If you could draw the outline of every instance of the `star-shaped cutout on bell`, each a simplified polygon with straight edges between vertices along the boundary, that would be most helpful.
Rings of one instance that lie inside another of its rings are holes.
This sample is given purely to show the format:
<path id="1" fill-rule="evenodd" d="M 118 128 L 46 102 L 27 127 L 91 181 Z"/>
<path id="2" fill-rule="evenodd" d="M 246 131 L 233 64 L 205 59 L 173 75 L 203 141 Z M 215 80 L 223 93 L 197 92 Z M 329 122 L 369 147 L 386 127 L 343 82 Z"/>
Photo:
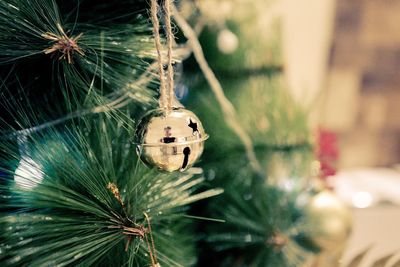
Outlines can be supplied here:
<path id="1" fill-rule="evenodd" d="M 198 129 L 197 123 L 193 122 L 190 118 L 190 123 L 188 125 L 191 129 L 192 127 L 193 133 L 194 134 L 195 132 L 199 132 Z"/>

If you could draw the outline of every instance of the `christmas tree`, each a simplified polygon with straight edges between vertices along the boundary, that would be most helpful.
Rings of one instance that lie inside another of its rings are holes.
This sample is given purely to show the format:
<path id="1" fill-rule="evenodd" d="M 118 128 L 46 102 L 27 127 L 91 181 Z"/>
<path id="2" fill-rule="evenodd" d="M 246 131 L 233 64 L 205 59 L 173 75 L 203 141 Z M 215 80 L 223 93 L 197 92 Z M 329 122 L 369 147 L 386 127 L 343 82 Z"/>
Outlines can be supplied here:
<path id="1" fill-rule="evenodd" d="M 1 226 L 0 243 L 0 266 L 302 266 L 338 244 L 343 245 L 349 232 L 349 221 L 347 212 L 330 192 L 315 190 L 309 178 L 318 174 L 314 153 L 314 141 L 307 120 L 307 111 L 293 99 L 286 89 L 282 73 L 279 38 L 279 17 L 271 16 L 267 38 L 258 43 L 249 38 L 249 32 L 260 17 L 245 12 L 260 9 L 273 10 L 273 1 L 234 1 L 236 10 L 214 15 L 226 1 L 152 1 L 133 0 L 109 1 L 3 0 L 0 4 L 0 99 L 1 107 L 0 166 Z M 155 123 L 164 120 L 173 115 L 173 126 Z M 328 227 L 327 221 L 336 220 L 340 226 L 334 230 Z M 241 10 L 253 19 L 243 24 Z M 183 109 L 176 97 L 189 109 Z M 340 254 L 341 246 L 334 252 Z"/>

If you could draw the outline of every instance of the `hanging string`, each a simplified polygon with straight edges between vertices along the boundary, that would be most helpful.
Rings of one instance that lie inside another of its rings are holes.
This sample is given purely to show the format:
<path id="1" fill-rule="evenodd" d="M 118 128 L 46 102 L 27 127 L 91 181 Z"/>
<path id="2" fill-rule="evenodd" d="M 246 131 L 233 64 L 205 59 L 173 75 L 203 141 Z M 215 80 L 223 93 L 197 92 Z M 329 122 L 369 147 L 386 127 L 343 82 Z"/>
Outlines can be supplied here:
<path id="1" fill-rule="evenodd" d="M 163 67 L 163 63 L 161 50 L 162 48 L 161 44 L 159 31 L 160 27 L 159 21 L 157 13 L 158 13 L 159 7 L 157 0 L 151 0 L 151 18 L 153 26 L 153 31 L 158 58 L 160 81 L 160 103 L 161 107 L 167 108 L 168 110 L 172 109 L 173 102 L 174 96 L 174 70 L 172 64 L 173 60 L 172 56 L 173 52 L 173 42 L 174 36 L 172 31 L 171 18 L 171 0 L 164 0 L 163 8 L 165 15 L 167 46 L 167 84 L 165 84 L 165 76 Z"/>
<path id="2" fill-rule="evenodd" d="M 151 0 L 151 19 L 153 26 L 153 30 L 154 40 L 156 48 L 158 60 L 158 65 L 160 80 L 160 104 L 163 108 L 168 106 L 167 91 L 165 84 L 164 76 L 165 76 L 163 67 L 161 49 L 161 43 L 159 30 L 160 26 L 158 17 L 157 13 L 158 13 L 159 6 L 157 2 L 157 0 Z"/>
<path id="3" fill-rule="evenodd" d="M 243 128 L 237 116 L 235 108 L 225 95 L 221 84 L 216 77 L 205 58 L 202 48 L 195 32 L 192 28 L 180 14 L 176 7 L 172 5 L 172 10 L 175 21 L 185 36 L 188 40 L 188 42 L 191 46 L 193 54 L 199 66 L 211 88 L 217 100 L 220 105 L 228 125 L 236 134 L 242 142 L 246 151 L 247 156 L 252 167 L 255 171 L 261 174 L 263 173 L 262 168 L 257 158 L 254 150 L 252 141 L 248 133 Z"/>
<path id="4" fill-rule="evenodd" d="M 168 51 L 167 49 L 168 65 L 168 77 L 167 75 L 168 83 L 168 106 L 169 110 L 172 106 L 172 102 L 174 97 L 174 70 L 172 64 L 172 51 L 173 53 L 172 47 L 174 36 L 172 31 L 171 20 L 171 0 L 164 0 L 165 19 L 167 40 L 167 45 Z"/>

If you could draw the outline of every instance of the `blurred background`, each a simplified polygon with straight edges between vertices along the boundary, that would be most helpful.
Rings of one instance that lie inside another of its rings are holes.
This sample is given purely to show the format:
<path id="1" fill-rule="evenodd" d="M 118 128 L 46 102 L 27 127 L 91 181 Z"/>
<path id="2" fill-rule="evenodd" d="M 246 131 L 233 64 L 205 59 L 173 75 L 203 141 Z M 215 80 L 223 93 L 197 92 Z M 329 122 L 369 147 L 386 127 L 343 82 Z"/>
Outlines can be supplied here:
<path id="1" fill-rule="evenodd" d="M 400 81 L 400 28 L 399 24 L 400 0 L 369 1 L 363 0 L 277 0 L 273 1 L 251 0 L 240 0 L 222 1 L 205 0 L 196 2 L 209 29 L 200 36 L 209 62 L 220 74 L 221 80 L 227 92 L 237 86 L 236 82 L 224 82 L 224 78 L 232 81 L 232 74 L 246 73 L 245 84 L 252 88 L 254 79 L 260 80 L 260 72 L 275 78 L 281 70 L 285 86 L 294 100 L 293 106 L 301 106 L 309 116 L 308 123 L 319 140 L 322 157 L 321 163 L 326 182 L 346 204 L 351 209 L 354 221 L 352 235 L 346 246 L 342 262 L 347 263 L 361 252 L 368 248 L 368 252 L 361 262 L 361 266 L 369 266 L 379 258 L 396 253 L 400 248 L 400 232 L 396 229 L 400 222 L 400 126 L 400 92 L 397 88 Z M 305 141 L 290 139 L 290 132 L 298 137 L 301 130 L 295 129 L 295 123 L 283 125 L 281 120 L 274 127 L 286 128 L 288 132 L 278 134 L 292 145 Z M 260 81 L 257 86 L 271 88 L 271 82 Z M 262 119 L 258 118 L 258 123 L 253 127 L 263 130 Z M 265 108 L 274 113 L 273 103 Z M 290 112 L 290 107 L 285 111 L 281 108 L 278 112 Z M 274 139 L 271 143 L 278 144 L 280 140 Z"/>
<path id="2" fill-rule="evenodd" d="M 399 170 L 400 154 L 400 91 L 398 91 L 400 58 L 400 40 L 399 23 L 400 1 L 393 0 L 375 1 L 355 0 L 311 1 L 307 4 L 291 3 L 288 9 L 287 35 L 292 39 L 285 41 L 286 51 L 286 60 L 289 83 L 299 101 L 316 106 L 312 124 L 317 125 L 336 138 L 338 151 L 336 175 L 327 178 L 337 194 L 352 208 L 354 221 L 353 232 L 342 261 L 347 262 L 361 251 L 369 247 L 369 251 L 361 265 L 368 266 L 375 260 L 398 251 L 400 247 L 400 235 L 397 227 L 400 223 L 400 174 Z"/>
<path id="3" fill-rule="evenodd" d="M 338 158 L 338 174 L 331 181 L 340 197 L 353 207 L 354 220 L 353 231 L 344 260 L 350 258 L 361 249 L 371 246 L 370 252 L 364 262 L 365 267 L 374 259 L 396 252 L 400 246 L 400 235 L 396 227 L 400 222 L 400 211 L 398 207 L 400 196 L 400 174 L 398 166 L 400 159 L 399 117 L 400 111 L 400 92 L 397 87 L 399 83 L 400 45 L 399 23 L 400 1 L 387 0 L 381 1 L 368 1 L 358 0 L 354 1 L 336 0 L 332 41 L 328 53 L 327 70 L 323 99 L 321 99 L 320 125 L 337 135 L 340 154 Z"/>
<path id="4" fill-rule="evenodd" d="M 399 132 L 400 122 L 398 118 L 400 110 L 400 93 L 397 89 L 400 77 L 398 71 L 400 60 L 400 40 L 398 16 L 400 9 L 400 1 L 350 1 L 338 0 L 334 20 L 334 27 L 332 44 L 329 52 L 328 73 L 326 84 L 326 95 L 322 105 L 321 123 L 326 127 L 336 132 L 340 138 L 341 156 L 339 162 L 339 167 L 378 166 L 392 166 L 399 162 L 400 154 Z"/>

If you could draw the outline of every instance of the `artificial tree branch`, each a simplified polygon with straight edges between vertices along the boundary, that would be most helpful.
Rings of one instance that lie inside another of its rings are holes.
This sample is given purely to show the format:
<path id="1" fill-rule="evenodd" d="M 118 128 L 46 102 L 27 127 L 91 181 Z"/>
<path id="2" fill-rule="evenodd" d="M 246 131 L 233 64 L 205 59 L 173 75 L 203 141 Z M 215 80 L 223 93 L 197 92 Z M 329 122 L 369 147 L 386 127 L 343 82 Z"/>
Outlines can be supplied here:
<path id="1" fill-rule="evenodd" d="M 132 102 L 132 99 L 135 99 L 135 95 L 128 90 L 120 96 L 113 100 L 105 104 L 82 110 L 77 110 L 57 119 L 32 127 L 16 131 L 11 134 L 7 134 L 1 135 L 0 139 L 6 139 L 21 135 L 27 135 L 59 124 L 75 118 L 85 116 L 90 114 L 94 114 L 103 113 L 112 110 L 118 109 L 123 107 L 127 105 Z M 127 84 L 127 89 L 141 86 L 147 83 L 153 79 L 149 74 L 155 69 L 156 65 L 155 63 L 149 65 L 145 72 L 134 82 Z"/>
<path id="2" fill-rule="evenodd" d="M 133 99 L 136 99 L 136 95 L 129 90 L 129 89 L 142 86 L 149 83 L 154 79 L 152 75 L 157 66 L 157 62 L 153 62 L 155 63 L 150 64 L 143 74 L 135 81 L 131 83 L 127 84 L 126 88 L 117 92 L 124 91 L 122 95 L 119 96 L 115 99 L 105 104 L 100 105 L 95 107 L 83 110 L 77 110 L 57 119 L 32 127 L 20 130 L 15 132 L 11 134 L 1 134 L 0 139 L 6 139 L 11 138 L 17 135 L 25 135 L 39 131 L 59 124 L 75 118 L 85 116 L 91 114 L 103 113 L 112 110 L 118 109 L 123 107 L 131 103 Z M 191 49 L 186 45 L 182 45 L 177 49 L 175 50 L 175 54 L 178 54 L 180 59 L 184 59 L 188 57 L 191 53 Z M 113 93 L 109 95 L 116 95 Z"/>
<path id="3" fill-rule="evenodd" d="M 226 97 L 220 83 L 206 60 L 200 43 L 195 32 L 192 28 L 180 14 L 176 7 L 173 4 L 172 10 L 175 21 L 185 36 L 188 40 L 188 44 L 191 46 L 193 54 L 199 66 L 211 88 L 217 100 L 220 105 L 228 124 L 240 139 L 245 147 L 246 153 L 250 163 L 254 170 L 260 173 L 262 169 L 257 159 L 253 148 L 253 144 L 251 139 L 247 133 L 242 127 L 238 121 L 236 112 L 231 102 Z"/>

